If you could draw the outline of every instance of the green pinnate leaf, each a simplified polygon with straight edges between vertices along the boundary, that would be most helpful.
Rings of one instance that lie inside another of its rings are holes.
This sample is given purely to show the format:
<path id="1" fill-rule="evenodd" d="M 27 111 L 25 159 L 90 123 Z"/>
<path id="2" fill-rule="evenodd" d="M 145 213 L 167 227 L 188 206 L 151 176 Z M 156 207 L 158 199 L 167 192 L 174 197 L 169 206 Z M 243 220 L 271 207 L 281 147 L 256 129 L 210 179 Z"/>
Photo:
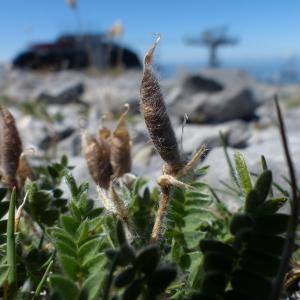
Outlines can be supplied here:
<path id="1" fill-rule="evenodd" d="M 259 252 L 250 250 L 245 250 L 247 251 L 243 251 L 243 253 L 239 262 L 241 268 L 242 268 L 249 271 L 256 272 L 262 275 L 273 277 L 277 275 L 280 264 L 281 261 L 279 257 L 276 257 L 272 255 Z"/>
<path id="2" fill-rule="evenodd" d="M 211 239 L 202 239 L 199 244 L 201 250 L 204 254 L 208 252 L 217 252 L 232 258 L 236 256 L 236 253 L 232 246 L 220 241 Z"/>
<path id="3" fill-rule="evenodd" d="M 60 220 L 64 229 L 71 235 L 74 235 L 76 232 L 80 223 L 77 220 L 70 216 L 62 215 L 64 216 L 61 216 Z"/>
<path id="4" fill-rule="evenodd" d="M 270 190 L 272 183 L 272 172 L 269 170 L 265 170 L 257 179 L 256 183 L 255 184 L 255 188 L 258 192 L 262 202 L 265 201 L 270 191 Z"/>
<path id="5" fill-rule="evenodd" d="M 157 246 L 155 245 L 151 245 L 144 248 L 143 248 L 137 256 L 136 261 L 136 267 L 140 269 L 141 271 L 145 273 L 149 273 L 153 271 L 156 267 L 158 264 L 160 257 L 159 251 Z"/>
<path id="6" fill-rule="evenodd" d="M 88 221 L 83 221 L 85 222 L 81 223 L 76 232 L 77 242 L 79 246 L 88 238 L 89 234 L 89 228 L 87 222 Z"/>
<path id="7" fill-rule="evenodd" d="M 203 266 L 204 270 L 207 271 L 221 271 L 227 274 L 230 274 L 232 267 L 233 261 L 232 257 L 228 257 L 226 254 L 218 253 L 220 252 L 215 252 L 211 251 L 213 252 L 207 252 L 204 257 Z"/>
<path id="8" fill-rule="evenodd" d="M 254 228 L 254 222 L 250 215 L 248 214 L 235 214 L 231 221 L 230 226 L 230 232 L 235 235 L 240 231 L 247 229 L 251 229 Z"/>
<path id="9" fill-rule="evenodd" d="M 50 234 L 55 241 L 61 241 L 65 243 L 70 247 L 74 249 L 77 249 L 77 245 L 74 239 L 66 232 L 63 229 L 59 228 L 54 228 L 56 229 L 52 229 Z"/>
<path id="10" fill-rule="evenodd" d="M 40 220 L 41 222 L 49 226 L 51 226 L 56 222 L 59 217 L 59 211 L 55 209 L 49 209 L 47 210 L 46 210 L 41 213 Z"/>
<path id="11" fill-rule="evenodd" d="M 284 206 L 284 204 L 288 202 L 288 200 L 290 199 L 282 197 L 284 198 L 275 198 L 265 201 L 258 209 L 257 213 L 260 215 L 274 214 L 280 209 Z"/>
<path id="12" fill-rule="evenodd" d="M 64 176 L 65 176 L 65 180 L 70 190 L 72 196 L 74 200 L 77 200 L 78 195 L 79 195 L 77 186 L 76 182 L 74 178 L 69 170 L 65 169 Z"/>
<path id="13" fill-rule="evenodd" d="M 60 162 L 62 166 L 67 167 L 68 165 L 68 157 L 65 155 L 64 154 L 61 158 L 61 162 Z"/>
<path id="14" fill-rule="evenodd" d="M 260 233 L 271 234 L 281 234 L 286 232 L 290 216 L 286 214 L 278 213 L 279 214 L 270 215 L 258 216 L 256 219 L 255 225 L 255 229 Z"/>
<path id="15" fill-rule="evenodd" d="M 117 275 L 114 280 L 114 283 L 117 288 L 121 288 L 130 284 L 135 278 L 136 271 L 134 267 L 131 266 L 129 267 Z"/>
<path id="16" fill-rule="evenodd" d="M 262 234 L 252 234 L 248 237 L 247 242 L 247 248 L 254 251 L 268 254 L 276 256 L 280 256 L 282 255 L 285 244 L 285 237 L 276 235 Z"/>
<path id="17" fill-rule="evenodd" d="M 80 222 L 82 218 L 82 216 L 80 210 L 77 206 L 76 203 L 72 202 L 70 202 L 69 207 L 72 217 L 76 218 L 78 222 Z"/>
<path id="18" fill-rule="evenodd" d="M 100 245 L 100 241 L 98 237 L 97 237 L 90 240 L 81 245 L 79 249 L 78 250 L 78 255 L 83 261 L 84 262 L 89 259 L 93 258 L 94 256 L 98 251 Z"/>
<path id="19" fill-rule="evenodd" d="M 57 169 L 52 166 L 48 166 L 47 168 L 48 172 L 49 173 L 51 177 L 55 178 L 59 178 L 60 176 L 60 175 Z"/>
<path id="20" fill-rule="evenodd" d="M 55 242 L 56 250 L 57 250 L 59 254 L 64 254 L 70 256 L 77 257 L 77 252 L 75 247 L 75 249 L 68 244 L 60 240 L 59 240 Z"/>
<path id="21" fill-rule="evenodd" d="M 99 254 L 95 255 L 84 262 L 82 266 L 84 269 L 89 270 L 90 273 L 99 273 L 103 269 L 107 262 L 107 258 L 105 254 L 103 253 L 97 253 Z"/>
<path id="22" fill-rule="evenodd" d="M 77 286 L 72 280 L 61 275 L 53 275 L 49 277 L 50 286 L 51 290 L 56 293 L 60 296 L 62 300 L 68 300 L 72 299 L 77 300 L 79 295 L 79 290 Z"/>
<path id="23" fill-rule="evenodd" d="M 125 266 L 129 264 L 130 263 L 134 263 L 136 258 L 135 252 L 134 251 L 132 247 L 127 244 L 123 244 L 121 247 L 119 254 L 118 261 L 117 259 L 117 264 L 121 266 Z"/>
<path id="24" fill-rule="evenodd" d="M 100 216 L 103 213 L 104 209 L 105 208 L 100 207 L 96 207 L 98 208 L 95 208 L 88 212 L 86 216 L 90 218 L 91 219 L 93 219 Z"/>
<path id="25" fill-rule="evenodd" d="M 82 290 L 84 290 L 88 291 L 88 294 L 86 299 L 89 300 L 98 299 L 97 297 L 103 288 L 103 284 L 104 286 L 106 272 L 103 269 L 101 270 L 95 274 L 93 274 L 86 279 L 82 285 Z"/>
<path id="26" fill-rule="evenodd" d="M 177 273 L 176 268 L 174 267 L 158 267 L 153 273 L 148 276 L 147 280 L 147 284 L 153 289 L 160 292 L 165 290 L 170 283 L 175 280 Z"/>
<path id="27" fill-rule="evenodd" d="M 138 280 L 138 279 L 136 280 L 128 286 L 124 292 L 122 299 L 125 300 L 134 300 L 138 299 L 139 296 L 142 291 L 142 280 Z"/>
<path id="28" fill-rule="evenodd" d="M 59 255 L 59 260 L 62 267 L 64 273 L 72 279 L 75 280 L 77 279 L 77 274 L 79 271 L 79 266 L 76 258 L 72 257 L 74 256 L 67 255 L 63 254 L 65 255 Z"/>
<path id="29" fill-rule="evenodd" d="M 89 183 L 85 183 L 81 184 L 78 188 L 78 193 L 80 194 L 87 193 L 89 188 Z"/>
<path id="30" fill-rule="evenodd" d="M 211 295 L 218 296 L 216 295 L 221 295 L 223 294 L 226 287 L 227 281 L 227 277 L 225 273 L 220 271 L 213 270 L 205 273 L 202 284 L 202 290 Z"/>
<path id="31" fill-rule="evenodd" d="M 245 205 L 245 211 L 250 214 L 254 214 L 258 208 L 262 203 L 263 201 L 260 196 L 257 190 L 255 189 L 251 189 L 246 198 Z"/>
<path id="32" fill-rule="evenodd" d="M 234 273 L 231 281 L 233 290 L 246 295 L 251 299 L 264 300 L 269 298 L 272 291 L 272 282 L 267 278 L 256 273 L 244 270 L 239 270 Z"/>

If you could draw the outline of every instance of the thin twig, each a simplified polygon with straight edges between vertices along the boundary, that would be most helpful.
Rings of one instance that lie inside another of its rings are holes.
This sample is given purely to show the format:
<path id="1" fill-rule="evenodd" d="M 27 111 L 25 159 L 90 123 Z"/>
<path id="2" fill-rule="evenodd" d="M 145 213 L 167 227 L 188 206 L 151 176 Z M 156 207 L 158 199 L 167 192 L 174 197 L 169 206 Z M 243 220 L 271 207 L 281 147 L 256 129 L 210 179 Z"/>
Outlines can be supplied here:
<path id="1" fill-rule="evenodd" d="M 228 149 L 225 137 L 222 131 L 219 132 L 220 138 L 220 140 L 222 145 L 226 160 L 227 163 L 229 168 L 229 172 L 231 177 L 238 188 L 239 190 L 239 194 L 242 195 L 242 189 L 234 168 L 232 161 L 228 152 Z"/>
<path id="2" fill-rule="evenodd" d="M 36 300 L 39 299 L 41 291 L 45 282 L 47 278 L 54 261 L 52 260 L 51 260 L 47 267 L 47 269 L 46 269 L 44 274 L 41 280 L 38 285 L 33 297 L 32 300 Z"/>
<path id="3" fill-rule="evenodd" d="M 291 210 L 291 214 L 288 225 L 285 246 L 278 275 L 276 279 L 272 296 L 271 300 L 278 300 L 280 297 L 282 289 L 284 278 L 289 266 L 290 259 L 294 250 L 297 226 L 298 222 L 298 212 L 299 208 L 298 201 L 298 192 L 296 176 L 291 156 L 287 139 L 286 132 L 281 110 L 279 105 L 277 96 L 275 96 L 275 102 L 279 124 L 279 128 L 283 146 L 288 168 L 291 184 L 292 193 Z"/>

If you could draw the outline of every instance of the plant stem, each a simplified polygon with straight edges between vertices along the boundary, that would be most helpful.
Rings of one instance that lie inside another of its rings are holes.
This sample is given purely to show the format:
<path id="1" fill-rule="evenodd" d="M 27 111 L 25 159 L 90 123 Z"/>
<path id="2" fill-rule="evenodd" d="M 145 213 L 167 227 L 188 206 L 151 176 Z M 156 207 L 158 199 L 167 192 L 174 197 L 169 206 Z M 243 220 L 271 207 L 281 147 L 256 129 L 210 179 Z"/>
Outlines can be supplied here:
<path id="1" fill-rule="evenodd" d="M 228 152 L 228 150 L 225 137 L 221 131 L 219 133 L 221 142 L 223 147 L 223 150 L 225 155 L 226 161 L 228 165 L 231 177 L 236 185 L 239 191 L 239 194 L 242 195 L 242 191 L 241 186 L 237 177 L 233 163 Z"/>
<path id="2" fill-rule="evenodd" d="M 16 195 L 16 189 L 14 188 L 11 194 L 9 209 L 7 227 L 7 263 L 9 266 L 8 278 L 9 298 L 13 299 L 14 294 L 16 291 L 16 258 L 15 237 L 15 219 Z"/>
<path id="3" fill-rule="evenodd" d="M 164 217 L 166 213 L 167 207 L 169 201 L 170 193 L 170 186 L 165 186 L 167 187 L 162 187 L 162 190 L 160 196 L 159 202 L 159 206 L 158 210 L 156 214 L 155 222 L 152 231 L 150 241 L 150 243 L 154 243 L 156 242 L 158 238 L 160 233 L 161 227 Z"/>
<path id="4" fill-rule="evenodd" d="M 109 242 L 111 247 L 113 248 L 111 249 L 115 249 L 116 248 L 110 236 L 109 232 L 107 228 L 104 224 L 102 224 L 102 228 L 105 233 L 106 233 L 106 238 L 107 236 L 108 242 Z"/>
<path id="5" fill-rule="evenodd" d="M 109 298 L 111 283 L 112 285 L 113 274 L 117 266 L 117 262 L 119 258 L 119 254 L 116 254 L 113 260 L 109 273 L 106 284 L 104 288 L 104 291 L 103 300 L 108 300 Z"/>
<path id="6" fill-rule="evenodd" d="M 289 266 L 290 259 L 294 250 L 295 245 L 296 231 L 298 223 L 298 213 L 299 209 L 298 200 L 299 202 L 297 183 L 294 167 L 290 153 L 289 147 L 286 134 L 286 131 L 280 107 L 278 101 L 277 97 L 275 97 L 275 101 L 277 113 L 279 124 L 279 128 L 283 146 L 288 168 L 291 184 L 292 193 L 291 210 L 291 214 L 287 230 L 287 234 L 286 239 L 284 251 L 282 256 L 280 268 L 276 280 L 274 284 L 274 288 L 271 300 L 278 300 L 280 297 L 284 279 L 286 273 Z"/>
<path id="7" fill-rule="evenodd" d="M 42 234 L 39 242 L 38 249 L 42 249 L 43 243 L 44 243 L 45 235 L 45 230 L 44 226 L 43 226 L 40 224 L 39 224 L 42 230 Z"/>
<path id="8" fill-rule="evenodd" d="M 37 287 L 37 288 L 32 299 L 35 300 L 39 299 L 40 294 L 43 286 L 46 280 L 51 268 L 53 264 L 53 260 L 51 260 L 47 267 L 43 276 Z"/>

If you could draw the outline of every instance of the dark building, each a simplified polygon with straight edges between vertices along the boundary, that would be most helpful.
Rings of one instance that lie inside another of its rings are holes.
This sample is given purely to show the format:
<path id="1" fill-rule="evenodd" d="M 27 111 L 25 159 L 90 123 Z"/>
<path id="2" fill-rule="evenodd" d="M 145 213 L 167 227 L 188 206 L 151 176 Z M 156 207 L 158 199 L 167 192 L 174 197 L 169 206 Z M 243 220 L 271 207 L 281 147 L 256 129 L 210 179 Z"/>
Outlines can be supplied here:
<path id="1" fill-rule="evenodd" d="M 53 69 L 57 70 L 66 69 L 83 69 L 89 67 L 95 67 L 100 69 L 111 68 L 120 66 L 126 69 L 133 68 L 140 68 L 141 64 L 137 55 L 130 49 L 121 46 L 107 39 L 104 35 L 96 34 L 86 34 L 82 35 L 76 34 L 71 34 L 69 35 L 62 35 L 55 41 L 51 43 L 45 43 L 35 44 L 31 46 L 26 50 L 18 55 L 13 61 L 13 65 L 18 68 L 37 69 Z"/>

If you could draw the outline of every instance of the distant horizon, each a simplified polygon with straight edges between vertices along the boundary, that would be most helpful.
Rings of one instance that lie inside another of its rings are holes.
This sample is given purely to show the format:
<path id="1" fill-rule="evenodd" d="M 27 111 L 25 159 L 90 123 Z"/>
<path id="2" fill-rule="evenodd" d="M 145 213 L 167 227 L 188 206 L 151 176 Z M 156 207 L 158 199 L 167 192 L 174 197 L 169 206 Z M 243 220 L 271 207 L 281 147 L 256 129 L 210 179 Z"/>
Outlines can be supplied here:
<path id="1" fill-rule="evenodd" d="M 279 61 L 283 62 L 292 59 L 300 60 L 300 52 L 287 54 L 267 55 L 256 56 L 251 54 L 243 56 L 241 54 L 232 56 L 232 54 L 228 55 L 228 51 L 225 47 L 218 50 L 218 55 L 221 61 L 221 65 L 228 64 L 234 64 L 247 63 L 263 63 L 270 62 Z M 199 64 L 203 64 L 207 63 L 208 59 L 208 50 L 204 47 L 191 47 L 192 49 L 195 48 L 198 50 L 198 55 L 193 51 L 194 55 L 189 57 L 184 57 L 179 60 L 175 59 L 170 60 L 164 56 L 162 52 L 165 52 L 164 47 L 164 39 L 162 36 L 162 40 L 158 46 L 155 56 L 155 60 L 160 64 L 175 64 L 182 65 L 194 63 Z M 30 41 L 21 48 L 15 51 L 15 53 L 11 53 L 11 57 L 4 59 L 0 59 L 0 64 L 10 64 L 14 58 L 23 51 L 27 49 L 32 45 L 38 43 L 44 43 L 51 42 L 55 41 L 58 37 L 62 35 L 73 34 L 79 34 L 75 31 L 63 31 L 62 33 L 56 36 L 56 38 L 51 39 L 43 38 L 45 39 L 34 40 L 34 39 Z M 125 41 L 119 41 L 122 45 L 131 49 L 137 53 L 138 57 L 142 60 L 144 53 L 142 53 L 133 47 Z M 93 34 L 101 34 L 105 32 L 96 31 L 88 31 L 81 33 L 84 34 L 88 33 Z M 149 38 L 149 47 L 155 38 L 154 33 L 153 36 Z"/>
<path id="2" fill-rule="evenodd" d="M 238 70 L 245 72 L 259 81 L 282 84 L 291 84 L 300 83 L 300 57 L 293 57 L 295 63 L 292 64 L 291 73 L 295 72 L 295 77 L 285 77 L 284 72 L 288 71 L 288 67 L 291 65 L 288 58 L 279 57 L 275 58 L 269 58 L 242 59 L 223 59 L 220 67 L 221 69 Z M 166 79 L 174 77 L 176 75 L 188 72 L 189 73 L 196 73 L 207 68 L 207 62 L 205 59 L 189 61 L 171 62 L 163 62 L 156 59 L 155 62 L 155 69 L 161 79 Z M 10 62 L 0 62 L 0 67 L 4 67 L 6 65 L 10 65 Z"/>
<path id="3" fill-rule="evenodd" d="M 102 32 L 111 27 L 114 22 L 121 20 L 125 32 L 120 41 L 129 46 L 137 52 L 141 58 L 154 40 L 154 33 L 161 32 L 162 38 L 156 54 L 158 61 L 165 63 L 193 61 L 206 59 L 207 53 L 205 48 L 186 45 L 183 39 L 187 37 L 197 37 L 204 29 L 222 26 L 228 26 L 228 35 L 240 38 L 240 42 L 237 46 L 220 48 L 220 56 L 223 61 L 228 59 L 261 60 L 287 57 L 300 54 L 300 41 L 297 37 L 300 26 L 300 1 L 296 0 L 283 1 L 263 0 L 244 1 L 234 0 L 221 1 L 217 0 L 193 0 L 186 2 L 180 0 L 166 1 L 154 0 L 150 3 L 140 0 L 123 1 L 119 0 L 107 2 L 96 0 L 77 0 L 77 10 L 72 10 L 66 5 L 65 0 L 29 0 L 25 1 L 11 0 L 1 2 L 0 17 L 0 35 L 2 39 L 0 49 L 0 61 L 7 62 L 31 43 L 42 41 L 51 41 L 58 37 L 60 33 L 85 31 Z"/>

